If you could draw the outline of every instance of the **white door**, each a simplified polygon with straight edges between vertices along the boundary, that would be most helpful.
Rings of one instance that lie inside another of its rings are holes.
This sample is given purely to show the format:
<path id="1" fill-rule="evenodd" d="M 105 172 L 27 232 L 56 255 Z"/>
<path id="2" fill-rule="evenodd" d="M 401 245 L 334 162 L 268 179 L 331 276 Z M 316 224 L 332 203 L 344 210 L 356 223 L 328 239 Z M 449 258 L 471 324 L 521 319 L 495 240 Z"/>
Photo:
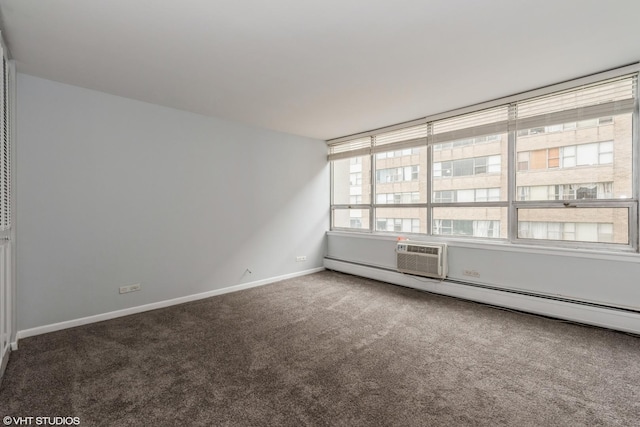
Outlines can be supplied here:
<path id="1" fill-rule="evenodd" d="M 0 376 L 1 376 L 8 360 L 13 328 L 13 283 L 12 279 L 13 275 L 12 262 L 12 247 L 9 234 L 4 229 L 0 234 Z"/>
<path id="2" fill-rule="evenodd" d="M 12 212 L 13 204 L 12 177 L 12 157 L 11 130 L 9 76 L 9 65 L 4 55 L 4 51 L 0 41 L 0 52 L 2 57 L 0 85 L 0 376 L 2 375 L 8 361 L 10 346 L 15 331 L 14 316 L 14 293 L 13 232 Z"/>

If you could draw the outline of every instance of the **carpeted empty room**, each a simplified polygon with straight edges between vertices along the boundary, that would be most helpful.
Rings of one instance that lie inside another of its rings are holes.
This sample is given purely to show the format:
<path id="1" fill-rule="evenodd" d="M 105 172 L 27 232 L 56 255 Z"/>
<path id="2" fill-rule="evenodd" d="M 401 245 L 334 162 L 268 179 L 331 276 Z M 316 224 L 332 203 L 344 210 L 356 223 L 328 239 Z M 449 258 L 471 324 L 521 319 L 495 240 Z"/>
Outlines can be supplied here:
<path id="1" fill-rule="evenodd" d="M 555 425 L 636 426 L 640 417 L 640 338 L 623 333 L 514 312 L 339 273 L 326 271 L 259 287 L 158 310 L 24 339 L 10 360 L 0 390 L 0 404 L 3 416 L 51 415 L 78 417 L 82 426 L 197 425 L 348 425 L 427 426 L 492 425 L 550 426 Z"/>

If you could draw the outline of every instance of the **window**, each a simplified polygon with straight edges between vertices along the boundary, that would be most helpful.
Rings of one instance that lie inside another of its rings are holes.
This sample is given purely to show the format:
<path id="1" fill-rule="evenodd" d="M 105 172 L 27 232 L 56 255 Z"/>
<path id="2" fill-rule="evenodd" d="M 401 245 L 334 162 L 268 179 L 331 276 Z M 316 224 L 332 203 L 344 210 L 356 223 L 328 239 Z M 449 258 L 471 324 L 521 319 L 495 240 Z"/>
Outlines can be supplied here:
<path id="1" fill-rule="evenodd" d="M 490 188 L 486 189 L 475 189 L 475 202 L 481 202 L 500 201 L 500 188 Z"/>
<path id="2" fill-rule="evenodd" d="M 369 230 L 369 209 L 336 208 L 332 210 L 332 223 L 334 228 L 339 229 Z"/>
<path id="3" fill-rule="evenodd" d="M 500 188 L 484 188 L 480 189 L 466 189 L 442 191 L 438 191 L 434 192 L 433 199 L 433 203 L 474 202 L 481 202 L 500 201 Z"/>
<path id="4" fill-rule="evenodd" d="M 550 168 L 555 168 L 559 167 L 560 162 L 559 161 L 559 152 L 560 152 L 559 148 L 552 148 L 548 149 L 548 156 L 547 167 Z"/>
<path id="5" fill-rule="evenodd" d="M 376 159 L 378 160 L 390 158 L 394 158 L 412 155 L 415 154 L 419 154 L 419 149 L 417 148 L 408 148 L 410 149 L 396 150 L 397 151 L 384 152 L 376 154 Z"/>
<path id="6" fill-rule="evenodd" d="M 518 171 L 522 171 L 529 170 L 529 152 L 519 152 L 517 155 L 517 162 L 518 160 L 517 167 Z"/>
<path id="7" fill-rule="evenodd" d="M 376 172 L 376 183 L 386 183 L 417 180 L 418 176 L 419 167 L 420 166 L 416 165 L 402 167 L 378 170 Z"/>
<path id="8" fill-rule="evenodd" d="M 376 218 L 376 231 L 391 231 L 395 232 L 416 233 L 420 232 L 420 220 L 417 218 Z"/>
<path id="9" fill-rule="evenodd" d="M 535 138 L 529 135 L 525 140 L 516 139 L 518 161 L 527 157 L 530 163 L 526 169 L 519 161 L 516 179 L 518 201 L 581 201 L 612 200 L 606 203 L 618 203 L 611 199 L 624 200 L 629 199 L 633 189 L 633 165 L 631 159 L 633 150 L 632 131 L 633 118 L 630 113 L 607 117 L 590 122 L 586 121 L 578 122 L 575 128 L 571 126 L 563 126 L 564 130 L 555 137 L 555 141 L 561 141 L 565 144 L 541 150 L 521 150 L 535 144 L 543 144 L 546 137 Z M 542 166 L 546 161 L 546 167 L 533 167 L 533 157 L 538 151 L 544 154 L 538 166 Z M 605 180 L 598 182 L 576 182 L 576 179 L 591 179 L 595 177 Z M 592 127 L 615 124 L 616 125 L 594 131 Z M 626 219 L 625 224 L 620 226 L 627 230 Z M 570 207 L 581 207 L 574 203 Z M 541 181 L 549 184 L 538 185 Z M 607 139 L 598 141 L 602 136 Z"/>
<path id="10" fill-rule="evenodd" d="M 525 136 L 538 134 L 559 132 L 567 130 L 574 130 L 578 128 L 583 128 L 599 126 L 613 123 L 613 117 L 601 117 L 603 118 L 585 120 L 577 122 L 572 122 L 561 124 L 557 124 L 520 130 L 517 132 L 517 136 Z"/>
<path id="11" fill-rule="evenodd" d="M 433 201 L 436 203 L 450 203 L 456 201 L 457 197 L 456 196 L 456 192 L 454 191 L 436 191 L 435 193 L 434 191 Z"/>
<path id="12" fill-rule="evenodd" d="M 351 218 L 350 221 L 350 228 L 361 229 L 362 227 L 362 222 L 361 218 Z"/>
<path id="13" fill-rule="evenodd" d="M 562 90 L 544 89 L 536 91 L 536 96 L 528 98 L 526 94 L 509 97 L 508 103 L 479 108 L 473 112 L 431 120 L 424 118 L 406 126 L 396 125 L 386 130 L 363 133 L 363 137 L 338 139 L 329 142 L 332 183 L 332 228 L 389 233 L 418 233 L 442 236 L 484 239 L 501 239 L 513 243 L 630 250 L 638 251 L 638 188 L 640 176 L 632 159 L 638 158 L 638 125 L 633 113 L 638 107 L 636 96 L 637 72 L 601 81 L 589 77 L 571 90 L 563 83 Z"/>
<path id="14" fill-rule="evenodd" d="M 518 187 L 519 200 L 523 201 L 534 200 L 574 200 L 597 199 L 609 199 L 613 197 L 613 182 L 603 182 L 601 183 L 567 184 L 557 185 L 553 185 Z"/>
<path id="15" fill-rule="evenodd" d="M 426 187 L 423 183 L 426 181 L 425 172 L 427 168 L 427 146 L 423 146 L 399 151 L 404 156 L 396 156 L 397 152 L 387 152 L 375 154 L 375 177 L 374 200 L 378 205 L 401 205 L 426 203 L 427 196 Z M 385 217 L 395 218 L 401 216 L 393 212 Z M 378 159 L 378 154 L 386 154 Z"/>
<path id="16" fill-rule="evenodd" d="M 560 147 L 530 151 L 526 151 L 518 152 L 518 171 L 547 169 L 561 167 L 566 168 L 580 166 L 588 166 L 613 163 L 613 141 L 606 141 L 608 142 L 593 143 Z"/>
<path id="17" fill-rule="evenodd" d="M 371 172 L 369 156 L 359 156 L 357 157 L 349 158 L 333 161 L 331 165 L 332 184 L 332 204 L 337 205 L 362 204 L 370 204 L 370 176 Z M 353 172 L 354 168 L 359 171 Z"/>
<path id="18" fill-rule="evenodd" d="M 612 163 L 613 159 L 613 145 L 611 141 L 607 142 L 586 144 L 575 146 L 575 154 L 576 158 L 575 162 L 576 166 L 586 166 Z"/>
<path id="19" fill-rule="evenodd" d="M 518 237 L 525 239 L 572 241 L 600 243 L 628 244 L 628 210 L 624 208 L 601 208 L 585 207 L 580 209 L 554 208 L 524 208 L 518 209 Z"/>
<path id="20" fill-rule="evenodd" d="M 446 143 L 440 144 L 434 144 L 433 148 L 435 152 L 438 151 L 479 144 L 498 141 L 500 140 L 500 135 L 487 135 L 489 136 L 484 136 L 473 138 L 462 139 Z"/>
<path id="21" fill-rule="evenodd" d="M 438 235 L 470 236 L 479 237 L 498 237 L 500 226 L 498 221 L 474 220 L 449 220 L 435 219 L 433 227 L 433 234 Z"/>
<path id="22" fill-rule="evenodd" d="M 607 243 L 613 241 L 613 223 L 586 223 L 564 222 L 527 222 L 523 221 L 518 223 L 519 227 L 518 233 L 521 238 L 557 240 L 574 241 L 597 242 Z"/>
<path id="23" fill-rule="evenodd" d="M 376 202 L 379 204 L 414 204 L 420 202 L 420 192 L 403 192 L 401 193 L 380 193 L 376 195 Z"/>
<path id="24" fill-rule="evenodd" d="M 474 238 L 485 238 L 492 239 L 505 238 L 507 232 L 506 223 L 507 207 L 490 207 L 486 208 L 474 207 L 433 207 L 432 234 L 436 235 L 456 236 Z"/>
<path id="25" fill-rule="evenodd" d="M 450 177 L 475 175 L 500 172 L 500 166 L 501 156 L 499 155 L 494 156 L 473 158 L 466 158 L 450 161 L 434 163 L 434 177 Z"/>
<path id="26" fill-rule="evenodd" d="M 635 101 L 620 109 L 615 104 L 634 97 L 633 80 L 615 79 L 606 82 L 525 101 L 519 104 L 518 115 L 523 112 L 523 121 L 531 120 L 553 121 L 557 117 L 567 117 L 580 109 L 579 116 L 592 116 L 584 119 L 558 121 L 545 125 L 544 130 L 530 124 L 528 132 L 519 131 L 515 137 L 518 166 L 516 174 L 517 202 L 514 206 L 517 219 L 518 239 L 525 239 L 628 245 L 634 234 L 637 242 L 637 230 L 631 231 L 637 218 L 629 222 L 637 207 L 637 201 L 626 203 L 634 187 L 632 162 L 625 158 L 633 154 L 633 117 L 628 109 Z M 613 114 L 597 115 L 605 110 L 606 104 Z M 550 204 L 534 206 L 540 200 Z"/>
<path id="27" fill-rule="evenodd" d="M 577 165 L 576 158 L 576 146 L 568 146 L 566 147 L 562 147 L 559 152 L 560 152 L 560 167 L 567 168 L 574 167 Z"/>

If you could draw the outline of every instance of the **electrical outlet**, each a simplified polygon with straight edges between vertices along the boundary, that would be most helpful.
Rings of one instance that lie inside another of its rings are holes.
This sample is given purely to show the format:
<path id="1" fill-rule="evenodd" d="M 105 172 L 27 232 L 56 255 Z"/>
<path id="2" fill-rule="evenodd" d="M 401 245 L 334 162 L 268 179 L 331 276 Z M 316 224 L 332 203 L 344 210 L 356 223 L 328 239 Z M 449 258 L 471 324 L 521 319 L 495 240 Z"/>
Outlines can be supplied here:
<path id="1" fill-rule="evenodd" d="M 141 290 L 141 285 L 139 282 L 138 284 L 134 284 L 130 285 L 122 286 L 119 288 L 119 293 L 122 294 Z"/>
<path id="2" fill-rule="evenodd" d="M 479 271 L 466 269 L 462 271 L 464 276 L 468 276 L 478 278 L 480 277 L 480 273 L 478 272 Z"/>
<path id="3" fill-rule="evenodd" d="M 296 258 L 296 262 L 303 262 L 307 260 L 307 257 L 305 256 L 297 256 Z"/>

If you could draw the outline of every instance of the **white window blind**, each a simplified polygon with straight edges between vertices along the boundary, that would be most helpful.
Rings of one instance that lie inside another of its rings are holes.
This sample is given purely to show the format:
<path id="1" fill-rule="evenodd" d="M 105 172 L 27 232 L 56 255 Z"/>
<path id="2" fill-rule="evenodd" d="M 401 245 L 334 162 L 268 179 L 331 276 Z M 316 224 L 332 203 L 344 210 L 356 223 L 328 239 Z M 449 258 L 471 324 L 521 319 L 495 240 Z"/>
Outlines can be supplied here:
<path id="1" fill-rule="evenodd" d="M 364 137 L 332 144 L 329 144 L 329 153 L 328 160 L 335 160 L 366 155 L 371 154 L 371 137 Z"/>
<path id="2" fill-rule="evenodd" d="M 0 230 L 4 231 L 10 229 L 11 225 L 11 160 L 9 126 L 8 80 L 8 69 L 6 60 L 3 55 L 2 60 L 2 87 L 0 103 Z"/>
<path id="3" fill-rule="evenodd" d="M 634 107 L 634 101 L 636 90 L 637 78 L 635 74 L 608 80 L 594 84 L 587 85 L 577 88 L 554 93 L 544 96 L 517 102 L 516 129 L 525 129 L 599 118 L 632 112 Z"/>
<path id="4" fill-rule="evenodd" d="M 497 107 L 457 116 L 433 122 L 433 136 L 430 143 L 439 143 L 468 138 L 497 134 L 507 132 L 508 128 L 509 108 L 508 104 Z"/>
<path id="5" fill-rule="evenodd" d="M 470 138 L 500 134 L 510 130 L 549 126 L 613 116 L 632 112 L 634 107 L 637 79 L 637 72 L 607 80 L 524 100 L 519 100 L 506 104 L 430 122 L 426 118 L 415 121 L 406 127 L 395 125 L 379 131 L 372 131 L 363 136 L 346 141 L 342 138 L 336 143 L 329 142 L 329 160 L 358 156 L 419 146 L 427 143 L 436 144 Z"/>
<path id="6" fill-rule="evenodd" d="M 428 123 L 418 125 L 400 129 L 375 135 L 373 151 L 375 153 L 388 151 L 405 149 L 427 144 L 428 128 Z"/>

